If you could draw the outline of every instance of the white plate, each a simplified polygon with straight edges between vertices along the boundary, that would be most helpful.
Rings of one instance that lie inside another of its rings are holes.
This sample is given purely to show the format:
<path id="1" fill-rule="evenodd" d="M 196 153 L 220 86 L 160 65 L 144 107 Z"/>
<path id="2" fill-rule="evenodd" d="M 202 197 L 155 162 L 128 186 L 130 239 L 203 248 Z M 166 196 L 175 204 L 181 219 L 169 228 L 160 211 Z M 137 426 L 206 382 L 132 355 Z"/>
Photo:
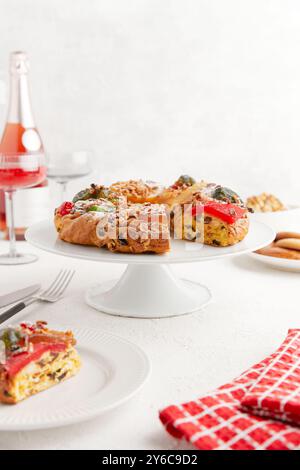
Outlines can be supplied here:
<path id="1" fill-rule="evenodd" d="M 249 214 L 250 218 L 250 224 L 253 220 L 256 221 L 263 222 L 272 228 L 276 232 L 285 231 L 289 231 L 300 232 L 300 206 L 287 205 L 287 210 L 282 211 L 268 212 L 256 212 L 252 214 Z"/>
<path id="2" fill-rule="evenodd" d="M 28 430 L 57 427 L 80 422 L 97 416 L 121 404 L 133 396 L 143 385 L 150 373 L 150 363 L 144 352 L 136 345 L 114 335 L 96 329 L 74 328 L 73 331 L 77 340 L 77 348 L 82 359 L 83 365 L 77 376 L 23 401 L 16 405 L 10 405 L 0 404 L 0 430 L 5 431 Z M 57 327 L 64 330 L 64 327 Z"/>
<path id="3" fill-rule="evenodd" d="M 206 261 L 228 256 L 238 255 L 259 249 L 269 244 L 275 237 L 274 231 L 269 227 L 261 222 L 253 221 L 250 224 L 249 232 L 243 241 L 233 246 L 227 247 L 217 247 L 202 245 L 198 243 L 186 242 L 182 240 L 172 240 L 171 252 L 162 255 L 150 254 L 142 254 L 136 255 L 120 253 L 112 253 L 106 250 L 88 246 L 76 245 L 64 242 L 58 239 L 57 233 L 54 227 L 53 221 L 46 220 L 31 226 L 26 233 L 26 240 L 38 248 L 61 255 L 104 262 L 134 264 L 160 264 L 183 263 Z"/>
<path id="4" fill-rule="evenodd" d="M 288 271 L 300 272 L 300 260 L 293 260 L 281 258 L 277 258 L 259 254 L 257 253 L 250 253 L 249 256 L 253 259 L 260 263 L 267 265 L 273 268 L 281 270 Z"/>

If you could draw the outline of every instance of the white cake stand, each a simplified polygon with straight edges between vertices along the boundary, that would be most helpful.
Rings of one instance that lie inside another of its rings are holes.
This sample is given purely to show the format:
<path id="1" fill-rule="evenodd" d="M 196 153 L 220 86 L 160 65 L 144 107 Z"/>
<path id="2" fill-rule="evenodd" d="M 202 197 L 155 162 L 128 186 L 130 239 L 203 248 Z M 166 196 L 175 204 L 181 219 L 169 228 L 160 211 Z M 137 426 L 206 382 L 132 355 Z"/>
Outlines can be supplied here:
<path id="1" fill-rule="evenodd" d="M 119 280 L 110 280 L 90 287 L 86 293 L 86 302 L 99 311 L 111 314 L 129 317 L 156 318 L 180 315 L 196 311 L 208 304 L 211 299 L 211 294 L 208 288 L 196 282 L 177 278 L 170 269 L 170 264 L 202 262 L 247 253 L 263 247 L 270 243 L 275 237 L 273 230 L 260 222 L 252 222 L 247 237 L 243 241 L 232 247 L 220 248 L 201 245 L 197 243 L 187 242 L 180 240 L 172 240 L 172 250 L 167 254 L 162 255 L 150 254 L 142 254 L 138 255 L 113 253 L 100 248 L 69 244 L 59 240 L 52 221 L 44 221 L 30 227 L 26 233 L 26 240 L 33 245 L 41 249 L 61 255 L 107 263 L 122 263 L 127 264 L 127 268 Z"/>

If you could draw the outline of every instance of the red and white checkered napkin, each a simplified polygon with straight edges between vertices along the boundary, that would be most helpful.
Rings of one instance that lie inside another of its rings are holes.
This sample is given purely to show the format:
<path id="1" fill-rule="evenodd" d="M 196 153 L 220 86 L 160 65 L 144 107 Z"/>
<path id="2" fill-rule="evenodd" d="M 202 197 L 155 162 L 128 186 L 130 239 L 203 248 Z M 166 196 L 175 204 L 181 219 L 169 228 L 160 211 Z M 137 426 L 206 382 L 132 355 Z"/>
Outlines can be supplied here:
<path id="1" fill-rule="evenodd" d="M 286 339 L 277 351 L 261 362 L 251 368 L 231 383 L 224 385 L 209 395 L 178 406 L 173 405 L 168 407 L 160 412 L 160 418 L 166 429 L 173 437 L 184 438 L 200 450 L 219 450 L 223 449 L 240 450 L 292 450 L 300 448 L 300 429 L 289 424 L 267 418 L 247 414 L 240 409 L 241 402 L 250 389 L 273 362 L 276 357 L 281 359 L 298 338 L 300 330 L 290 330 Z"/>
<path id="2" fill-rule="evenodd" d="M 280 420 L 300 425 L 300 330 L 290 330 L 288 335 L 289 341 L 285 342 L 285 347 L 274 354 L 273 358 L 266 367 L 258 379 L 248 391 L 241 401 L 242 409 L 255 414 Z"/>

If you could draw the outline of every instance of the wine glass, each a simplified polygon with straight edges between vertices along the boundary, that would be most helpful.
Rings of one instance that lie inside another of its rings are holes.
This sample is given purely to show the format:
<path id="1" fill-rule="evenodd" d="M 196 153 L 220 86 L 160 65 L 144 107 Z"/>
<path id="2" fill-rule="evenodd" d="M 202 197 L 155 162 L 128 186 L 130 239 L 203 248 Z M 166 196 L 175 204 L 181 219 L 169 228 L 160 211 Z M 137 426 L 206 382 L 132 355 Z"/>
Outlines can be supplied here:
<path id="1" fill-rule="evenodd" d="M 40 184 L 46 178 L 46 173 L 45 158 L 43 154 L 35 153 L 24 153 L 20 152 L 12 153 L 6 152 L 0 154 L 0 188 L 5 191 L 6 199 L 6 219 L 8 223 L 9 243 L 9 252 L 6 254 L 0 254 L 0 264 L 13 265 L 30 263 L 37 260 L 38 256 L 31 254 L 21 254 L 16 251 L 16 242 L 14 222 L 14 208 L 13 204 L 15 191 L 22 188 L 28 188 Z"/>
<path id="2" fill-rule="evenodd" d="M 92 152 L 84 150 L 85 151 L 76 151 L 68 153 L 59 153 L 48 156 L 47 174 L 48 178 L 56 181 L 60 187 L 60 202 L 64 203 L 67 185 L 70 180 L 80 178 L 89 175 L 92 171 Z"/>

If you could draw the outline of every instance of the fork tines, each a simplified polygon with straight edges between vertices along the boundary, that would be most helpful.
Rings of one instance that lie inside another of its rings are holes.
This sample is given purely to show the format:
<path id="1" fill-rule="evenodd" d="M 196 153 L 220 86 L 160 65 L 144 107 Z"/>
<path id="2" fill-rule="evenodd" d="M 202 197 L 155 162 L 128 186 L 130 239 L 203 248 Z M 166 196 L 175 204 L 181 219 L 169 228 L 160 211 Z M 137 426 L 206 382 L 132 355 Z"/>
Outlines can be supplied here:
<path id="1" fill-rule="evenodd" d="M 50 286 L 39 294 L 39 298 L 47 300 L 56 300 L 60 298 L 68 286 L 72 279 L 76 271 L 72 270 L 62 269 L 58 274 Z"/>

